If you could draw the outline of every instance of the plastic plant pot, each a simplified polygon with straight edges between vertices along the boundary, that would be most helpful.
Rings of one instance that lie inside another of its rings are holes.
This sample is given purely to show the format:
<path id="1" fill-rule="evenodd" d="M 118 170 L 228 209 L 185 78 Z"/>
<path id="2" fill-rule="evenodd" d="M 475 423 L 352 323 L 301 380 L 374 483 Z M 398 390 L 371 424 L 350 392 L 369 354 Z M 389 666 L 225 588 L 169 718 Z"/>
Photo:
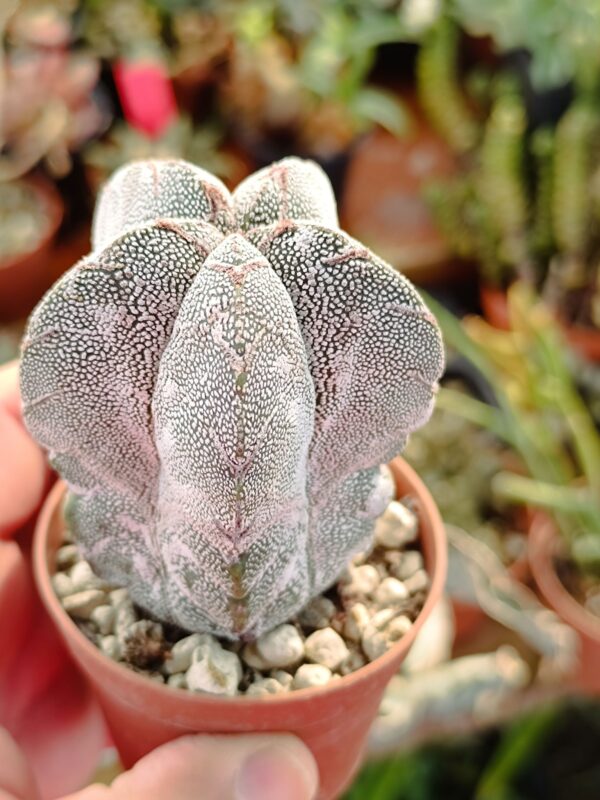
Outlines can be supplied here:
<path id="1" fill-rule="evenodd" d="M 408 495 L 414 498 L 420 519 L 420 541 L 431 586 L 423 608 L 410 631 L 385 654 L 373 662 L 325 687 L 300 690 L 264 698 L 238 696 L 234 698 L 194 693 L 159 684 L 112 661 L 82 634 L 63 609 L 53 590 L 51 582 L 56 552 L 63 538 L 62 501 L 67 488 L 64 483 L 58 483 L 49 496 L 39 518 L 34 543 L 34 570 L 39 591 L 49 613 L 76 662 L 87 677 L 102 708 L 123 764 L 129 767 L 154 748 L 181 735 L 195 732 L 227 734 L 259 732 L 290 732 L 303 740 L 315 756 L 320 774 L 319 800 L 333 800 L 349 784 L 361 760 L 370 726 L 376 715 L 386 684 L 398 670 L 419 631 L 440 599 L 445 581 L 447 562 L 446 539 L 442 520 L 430 494 L 414 471 L 400 458 L 390 464 L 396 481 L 398 498 Z"/>

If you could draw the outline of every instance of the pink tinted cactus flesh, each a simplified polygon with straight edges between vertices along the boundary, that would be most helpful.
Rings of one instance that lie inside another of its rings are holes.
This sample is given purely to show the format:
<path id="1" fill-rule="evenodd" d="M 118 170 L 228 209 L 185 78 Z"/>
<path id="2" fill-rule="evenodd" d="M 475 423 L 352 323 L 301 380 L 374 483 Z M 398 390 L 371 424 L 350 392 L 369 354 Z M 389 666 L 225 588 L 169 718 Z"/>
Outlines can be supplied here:
<path id="1" fill-rule="evenodd" d="M 394 491 L 384 464 L 401 450 L 409 434 L 428 419 L 444 361 L 438 327 L 409 281 L 340 230 L 331 186 L 317 165 L 291 157 L 251 176 L 231 195 L 216 178 L 183 161 L 136 162 L 115 173 L 103 191 L 95 215 L 92 253 L 72 268 L 47 294 L 30 318 L 22 350 L 21 382 L 25 422 L 69 486 L 68 520 L 86 556 L 100 576 L 128 588 L 134 600 L 155 618 L 234 639 L 254 637 L 293 616 L 313 597 L 332 584 L 356 552 L 370 545 L 376 520 Z"/>

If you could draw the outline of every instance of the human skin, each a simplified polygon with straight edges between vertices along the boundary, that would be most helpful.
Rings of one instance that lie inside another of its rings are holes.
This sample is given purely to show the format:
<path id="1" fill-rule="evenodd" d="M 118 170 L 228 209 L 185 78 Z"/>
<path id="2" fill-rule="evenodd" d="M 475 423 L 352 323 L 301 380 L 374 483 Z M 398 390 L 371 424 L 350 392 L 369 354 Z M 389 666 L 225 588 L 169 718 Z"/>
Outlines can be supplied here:
<path id="1" fill-rule="evenodd" d="M 216 736 L 186 736 L 158 748 L 116 779 L 110 787 L 96 784 L 68 795 L 66 787 L 75 770 L 89 770 L 105 740 L 102 720 L 92 698 L 59 642 L 36 596 L 28 556 L 31 524 L 49 483 L 49 473 L 43 454 L 27 434 L 21 420 L 17 361 L 0 368 L 0 620 L 0 800 L 43 800 L 60 796 L 65 800 L 219 800 L 308 800 L 315 796 L 318 780 L 314 758 L 296 737 L 285 735 Z"/>

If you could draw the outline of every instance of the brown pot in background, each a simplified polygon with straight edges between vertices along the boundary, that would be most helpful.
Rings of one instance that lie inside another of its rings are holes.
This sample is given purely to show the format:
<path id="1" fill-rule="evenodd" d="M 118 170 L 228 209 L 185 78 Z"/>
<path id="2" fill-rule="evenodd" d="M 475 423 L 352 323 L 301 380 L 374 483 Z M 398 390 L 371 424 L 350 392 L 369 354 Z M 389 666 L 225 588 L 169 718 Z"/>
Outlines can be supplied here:
<path id="1" fill-rule="evenodd" d="M 416 636 L 440 598 L 445 582 L 447 559 L 445 531 L 438 511 L 429 493 L 414 471 L 400 458 L 390 464 L 396 481 L 398 498 L 409 494 L 415 499 L 420 519 L 420 535 L 426 566 L 431 579 L 431 588 L 423 608 L 409 633 L 382 657 L 327 687 L 301 690 L 260 699 L 247 697 L 226 698 L 192 693 L 158 684 L 114 662 L 102 654 L 79 630 L 63 609 L 53 590 L 51 582 L 55 554 L 62 540 L 64 525 L 61 510 L 66 487 L 62 482 L 56 485 L 47 500 L 38 520 L 34 545 L 34 568 L 37 585 L 43 601 L 60 634 L 78 665 L 87 677 L 100 703 L 124 765 L 129 767 L 154 748 L 183 734 L 195 732 L 213 733 L 290 732 L 302 739 L 312 751 L 319 767 L 321 786 L 318 800 L 332 800 L 348 785 L 362 758 L 369 729 L 378 709 L 384 689 L 406 656 Z"/>
<path id="2" fill-rule="evenodd" d="M 411 126 L 405 135 L 399 138 L 378 128 L 365 136 L 356 149 L 349 167 L 341 208 L 342 227 L 417 284 L 450 283 L 472 277 L 474 271 L 471 265 L 459 262 L 453 257 L 447 242 L 437 226 L 424 195 L 425 187 L 431 182 L 452 176 L 457 168 L 454 157 L 448 146 L 419 115 L 415 108 Z"/>
<path id="3" fill-rule="evenodd" d="M 530 531 L 529 548 L 529 558 L 533 577 L 544 602 L 566 623 L 576 631 L 580 639 L 580 647 L 577 667 L 573 675 L 573 685 L 575 689 L 594 695 L 600 695 L 600 619 L 585 609 L 567 590 L 556 572 L 555 559 L 560 553 L 561 540 L 554 524 L 546 515 L 538 514 L 533 520 Z"/>
<path id="4" fill-rule="evenodd" d="M 560 322 L 565 336 L 572 348 L 589 361 L 600 362 L 600 331 L 596 329 Z M 482 284 L 480 288 L 480 302 L 484 316 L 493 326 L 507 331 L 510 326 L 506 291 Z"/>
<path id="5" fill-rule="evenodd" d="M 33 250 L 15 255 L 0 261 L 0 321 L 10 321 L 26 317 L 52 283 L 51 259 L 56 237 L 64 215 L 64 206 L 59 194 L 51 183 L 38 177 L 24 179 L 25 183 L 34 190 L 44 206 L 47 218 L 47 226 L 46 231 Z"/>

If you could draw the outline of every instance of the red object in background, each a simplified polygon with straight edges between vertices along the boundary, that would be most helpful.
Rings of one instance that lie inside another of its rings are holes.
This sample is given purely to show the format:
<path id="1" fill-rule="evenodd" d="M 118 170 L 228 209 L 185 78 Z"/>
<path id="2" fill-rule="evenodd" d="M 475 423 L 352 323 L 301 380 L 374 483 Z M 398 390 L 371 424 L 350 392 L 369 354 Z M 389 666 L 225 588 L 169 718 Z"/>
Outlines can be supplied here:
<path id="1" fill-rule="evenodd" d="M 131 126 L 153 138 L 159 138 L 178 116 L 178 112 L 173 87 L 165 66 L 158 60 L 141 60 L 139 61 L 118 61 L 113 72 L 116 86 L 126 120 Z"/>

